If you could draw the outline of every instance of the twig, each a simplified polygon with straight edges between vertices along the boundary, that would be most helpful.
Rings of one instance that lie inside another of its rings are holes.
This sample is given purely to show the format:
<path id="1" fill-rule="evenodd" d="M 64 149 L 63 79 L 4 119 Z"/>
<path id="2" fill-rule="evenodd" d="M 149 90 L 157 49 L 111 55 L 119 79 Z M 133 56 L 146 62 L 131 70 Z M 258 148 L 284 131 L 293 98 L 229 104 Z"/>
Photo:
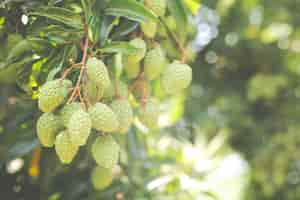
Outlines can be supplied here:
<path id="1" fill-rule="evenodd" d="M 136 87 L 139 81 L 143 80 L 144 78 L 144 73 L 145 72 L 141 71 L 132 84 L 129 89 L 129 91 L 131 94 Z"/>
<path id="2" fill-rule="evenodd" d="M 88 49 L 89 45 L 89 41 L 88 37 L 85 37 L 85 40 L 83 50 L 83 55 L 81 63 L 81 68 L 80 73 L 75 86 L 73 91 L 68 101 L 67 100 L 67 104 L 71 103 L 78 95 L 81 95 L 80 89 L 81 91 L 80 84 L 81 83 L 85 68 L 86 68 L 87 54 Z"/>
<path id="3" fill-rule="evenodd" d="M 68 75 L 74 68 L 82 65 L 82 63 L 75 63 L 77 64 L 73 64 L 64 71 L 61 77 L 61 80 L 65 79 Z"/>
<path id="4" fill-rule="evenodd" d="M 182 56 L 181 58 L 181 62 L 184 62 L 182 63 L 186 62 L 187 54 L 185 49 L 176 36 L 169 28 L 168 26 L 163 19 L 159 17 L 160 21 L 163 25 L 167 31 L 168 33 L 174 41 L 177 46 L 178 47 L 180 52 Z"/>

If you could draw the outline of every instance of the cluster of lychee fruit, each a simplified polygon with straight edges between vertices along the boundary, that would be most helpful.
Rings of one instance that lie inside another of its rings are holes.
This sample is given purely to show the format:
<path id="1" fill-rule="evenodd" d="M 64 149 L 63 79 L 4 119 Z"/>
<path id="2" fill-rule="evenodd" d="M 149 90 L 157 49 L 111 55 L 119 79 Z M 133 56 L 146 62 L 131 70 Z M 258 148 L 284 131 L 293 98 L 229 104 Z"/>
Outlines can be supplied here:
<path id="1" fill-rule="evenodd" d="M 151 81 L 158 80 L 165 93 L 171 95 L 175 95 L 188 87 L 192 79 L 192 68 L 180 61 L 169 62 L 163 47 L 151 40 L 147 42 L 141 37 L 136 37 L 129 42 L 129 44 L 139 50 L 134 53 L 122 56 L 122 64 L 126 73 L 124 81 L 111 77 L 109 69 L 102 59 L 87 54 L 86 59 L 82 64 L 81 69 L 83 73 L 79 75 L 76 84 L 64 77 L 48 81 L 41 87 L 38 100 L 38 104 L 39 108 L 43 113 L 37 121 L 37 134 L 41 144 L 45 147 L 54 147 L 60 161 L 65 164 L 71 163 L 78 151 L 80 147 L 86 144 L 93 129 L 98 135 L 91 147 L 91 153 L 98 166 L 92 171 L 92 182 L 96 189 L 101 189 L 107 187 L 112 181 L 112 168 L 118 163 L 119 157 L 120 147 L 113 135 L 119 133 L 124 134 L 128 132 L 134 120 L 135 114 L 137 119 L 146 127 L 150 129 L 155 129 L 158 125 L 158 119 L 160 112 L 158 100 L 151 96 Z M 160 0 L 160 5 L 156 6 L 155 1 L 145 1 L 145 5 L 150 7 L 156 13 L 160 16 L 164 15 L 166 7 L 165 1 Z M 149 27 L 157 27 L 151 22 L 146 22 L 141 24 L 141 28 L 146 38 L 153 38 L 156 31 L 149 31 Z M 74 90 L 79 90 L 80 95 L 74 98 Z M 138 101 L 138 107 L 137 112 L 134 111 L 133 106 Z M 77 83 L 80 83 L 79 89 Z"/>

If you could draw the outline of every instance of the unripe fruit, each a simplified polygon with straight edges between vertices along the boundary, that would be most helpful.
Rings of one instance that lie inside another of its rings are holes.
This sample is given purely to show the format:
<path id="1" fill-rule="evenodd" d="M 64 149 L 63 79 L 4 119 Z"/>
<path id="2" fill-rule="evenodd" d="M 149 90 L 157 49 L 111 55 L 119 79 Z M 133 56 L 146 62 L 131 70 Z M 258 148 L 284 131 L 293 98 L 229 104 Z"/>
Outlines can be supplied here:
<path id="1" fill-rule="evenodd" d="M 60 118 L 64 126 L 67 126 L 69 121 L 69 120 L 73 114 L 75 112 L 81 108 L 81 106 L 79 102 L 73 102 L 73 103 L 65 105 L 61 110 L 60 113 Z"/>
<path id="2" fill-rule="evenodd" d="M 109 74 L 105 65 L 102 61 L 97 59 L 98 58 L 89 58 L 86 65 L 87 67 L 87 72 L 86 70 L 89 80 L 90 80 L 96 84 L 98 88 L 99 87 L 105 89 L 109 86 L 110 83 Z"/>
<path id="3" fill-rule="evenodd" d="M 146 44 L 145 41 L 140 38 L 136 38 L 132 40 L 131 39 L 130 44 L 136 48 L 140 49 L 139 50 L 137 53 L 133 54 L 129 54 L 127 60 L 131 63 L 137 63 L 143 59 L 145 55 L 147 47 L 146 48 Z"/>
<path id="4" fill-rule="evenodd" d="M 118 99 L 114 101 L 113 101 L 111 105 L 112 110 L 113 110 L 117 117 L 119 122 L 118 132 L 123 133 L 127 133 L 132 123 L 133 119 L 133 112 L 128 100 L 124 99 Z"/>
<path id="5" fill-rule="evenodd" d="M 55 145 L 55 149 L 57 154 L 59 158 L 62 163 L 67 164 L 71 163 L 71 162 L 77 153 L 78 151 L 78 146 L 77 146 L 73 144 L 72 143 L 70 139 L 69 132 L 67 131 L 62 131 L 56 136 Z"/>
<path id="6" fill-rule="evenodd" d="M 190 66 L 185 64 L 183 64 L 176 62 L 171 63 L 173 64 L 169 64 L 163 74 L 161 82 L 164 89 L 166 93 L 171 94 L 175 94 L 188 87 L 192 80 L 192 70 Z"/>
<path id="7" fill-rule="evenodd" d="M 56 135 L 62 127 L 62 125 L 60 119 L 52 113 L 43 113 L 45 114 L 41 115 L 37 122 L 37 134 L 41 144 L 45 147 L 52 147 L 54 144 Z"/>
<path id="8" fill-rule="evenodd" d="M 150 129 L 154 129 L 157 128 L 158 122 L 158 118 L 160 113 L 159 106 L 157 101 L 153 99 L 149 99 L 151 100 L 148 100 L 145 106 L 140 109 L 139 114 L 139 118 L 142 123 L 148 128 Z"/>
<path id="9" fill-rule="evenodd" d="M 108 135 L 106 136 L 102 136 L 97 138 L 93 144 L 92 147 L 92 155 L 98 165 L 102 166 L 102 167 L 110 169 L 111 168 L 118 163 L 119 155 L 120 148 L 118 143 L 116 142 L 112 136 Z"/>
<path id="10" fill-rule="evenodd" d="M 100 87 L 99 87 L 94 83 L 91 81 L 89 80 L 85 83 L 87 84 L 86 86 L 87 92 L 86 90 L 88 98 L 91 103 L 95 103 L 99 101 L 103 96 L 104 90 L 104 88 Z"/>
<path id="11" fill-rule="evenodd" d="M 154 21 L 149 20 L 149 21 L 142 22 L 141 25 L 141 29 L 145 35 L 146 37 L 150 38 L 154 38 L 156 34 L 157 30 L 157 23 Z"/>
<path id="12" fill-rule="evenodd" d="M 124 58 L 124 64 L 123 62 L 124 68 L 126 72 L 127 77 L 131 79 L 134 78 L 136 78 L 140 72 L 140 62 L 131 62 L 126 58 Z"/>
<path id="13" fill-rule="evenodd" d="M 161 74 L 164 69 L 165 69 L 166 63 L 166 58 L 164 53 L 161 47 L 159 46 L 147 52 L 146 56 L 144 60 L 144 68 L 145 76 L 148 80 L 152 80 L 158 78 Z"/>
<path id="14" fill-rule="evenodd" d="M 89 108 L 88 112 L 90 116 L 92 123 L 92 127 L 99 131 L 110 132 L 116 131 L 119 125 L 118 120 L 115 114 L 110 107 L 102 103 L 96 103 L 93 107 Z"/>
<path id="15" fill-rule="evenodd" d="M 145 5 L 149 8 L 158 16 L 164 16 L 166 11 L 167 3 L 167 1 L 165 0 L 146 0 L 145 3 Z"/>
<path id="16" fill-rule="evenodd" d="M 125 99 L 128 98 L 129 94 L 128 93 L 128 88 L 127 84 L 121 81 L 117 81 L 116 83 L 114 82 L 112 82 L 110 86 L 105 90 L 103 97 L 104 98 L 110 99 L 116 96 L 116 91 L 117 89 L 118 96 Z M 114 84 L 116 84 L 116 89 L 114 85 Z"/>
<path id="17" fill-rule="evenodd" d="M 112 171 L 111 169 L 104 168 L 100 166 L 96 166 L 92 171 L 91 176 L 91 181 L 93 185 L 96 190 L 101 190 L 106 188 L 111 184 L 113 180 L 113 176 Z"/>
<path id="18" fill-rule="evenodd" d="M 56 79 L 58 80 L 54 80 L 47 82 L 43 85 L 39 94 L 39 98 L 38 103 L 40 109 L 44 112 L 51 112 L 56 108 L 63 103 L 68 94 L 69 90 L 69 89 L 72 85 L 71 81 L 67 80 L 60 80 Z"/>
<path id="19" fill-rule="evenodd" d="M 70 139 L 73 144 L 76 145 L 80 146 L 85 145 L 92 128 L 92 123 L 90 117 L 88 113 L 81 109 L 80 109 L 75 112 L 74 112 L 69 121 L 67 127 L 70 134 Z"/>

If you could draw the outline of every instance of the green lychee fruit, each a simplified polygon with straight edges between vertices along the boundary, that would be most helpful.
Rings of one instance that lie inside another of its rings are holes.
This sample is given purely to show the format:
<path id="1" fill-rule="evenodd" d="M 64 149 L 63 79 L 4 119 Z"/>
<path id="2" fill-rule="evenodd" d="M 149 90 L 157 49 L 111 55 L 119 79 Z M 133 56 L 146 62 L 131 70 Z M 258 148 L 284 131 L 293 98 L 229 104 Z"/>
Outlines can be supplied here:
<path id="1" fill-rule="evenodd" d="M 72 82 L 68 80 L 60 80 L 56 79 L 56 80 L 49 81 L 44 84 L 41 88 L 41 90 L 39 94 L 38 105 L 40 109 L 44 112 L 50 112 L 54 111 L 57 107 L 63 103 L 65 99 L 68 95 L 69 89 L 72 85 Z"/>
<path id="2" fill-rule="evenodd" d="M 165 54 L 164 52 L 160 46 L 158 46 L 153 49 L 147 52 L 146 56 L 144 60 L 144 67 L 145 77 L 149 80 L 153 80 L 159 77 L 164 69 L 165 69 L 166 63 L 167 63 Z"/>
<path id="3" fill-rule="evenodd" d="M 73 144 L 71 141 L 69 132 L 65 130 L 66 131 L 62 131 L 56 136 L 55 145 L 56 154 L 57 154 L 59 158 L 62 163 L 67 164 L 71 163 L 71 162 L 77 153 L 78 151 L 78 146 Z"/>
<path id="4" fill-rule="evenodd" d="M 166 11 L 167 5 L 167 0 L 145 0 L 145 3 L 146 7 L 150 8 L 157 16 L 164 16 Z"/>
<path id="5" fill-rule="evenodd" d="M 123 133 L 127 133 L 133 121 L 133 112 L 131 107 L 130 104 L 127 99 L 117 99 L 112 102 L 111 106 L 110 106 L 116 115 L 118 119 L 119 123 L 118 132 Z"/>
<path id="6" fill-rule="evenodd" d="M 110 132 L 116 131 L 119 125 L 117 117 L 110 107 L 102 103 L 96 103 L 95 105 L 89 108 L 88 112 L 90 116 L 92 123 L 92 127 L 99 131 Z"/>
<path id="7" fill-rule="evenodd" d="M 162 86 L 167 94 L 175 94 L 188 87 L 190 84 L 192 80 L 192 70 L 190 66 L 186 64 L 182 64 L 177 62 L 173 62 L 173 63 L 168 65 L 162 76 L 162 81 L 161 79 Z"/>
<path id="8" fill-rule="evenodd" d="M 100 60 L 96 58 L 92 57 L 94 58 L 89 58 L 86 65 L 87 67 L 87 75 L 89 79 L 90 80 L 96 84 L 98 88 L 99 87 L 105 89 L 109 86 L 110 82 L 109 75 L 107 68 L 104 63 Z"/>
<path id="9" fill-rule="evenodd" d="M 51 147 L 54 145 L 55 139 L 55 138 L 58 133 L 62 128 L 62 125 L 59 117 L 56 116 L 52 113 L 45 113 L 41 115 L 37 122 L 37 134 L 41 144 L 45 147 Z"/>
<path id="10" fill-rule="evenodd" d="M 154 38 L 156 34 L 157 30 L 157 23 L 155 21 L 149 20 L 148 21 L 142 22 L 141 25 L 141 29 L 143 33 L 144 33 L 146 37 L 150 38 Z"/>
<path id="11" fill-rule="evenodd" d="M 100 166 L 96 166 L 92 171 L 91 176 L 91 181 L 93 185 L 96 190 L 101 190 L 106 188 L 111 185 L 111 184 L 113 180 L 113 176 L 112 169 L 104 168 Z"/>
<path id="12" fill-rule="evenodd" d="M 139 111 L 139 115 L 138 115 L 140 120 L 147 128 L 152 129 L 156 129 L 158 125 L 158 120 L 160 112 L 159 105 L 157 101 L 158 100 L 153 99 L 149 99 L 144 107 L 141 107 Z"/>
<path id="13" fill-rule="evenodd" d="M 103 97 L 104 91 L 105 89 L 103 87 L 99 87 L 98 85 L 93 82 L 89 80 L 85 83 L 87 84 L 86 86 L 86 90 L 89 101 L 93 104 L 97 102 Z"/>
<path id="14" fill-rule="evenodd" d="M 60 113 L 59 111 L 61 121 L 65 127 L 67 127 L 69 120 L 73 114 L 75 112 L 81 108 L 81 104 L 78 102 L 73 102 L 73 103 L 65 105 L 60 111 Z"/>
<path id="15" fill-rule="evenodd" d="M 136 38 L 132 40 L 129 43 L 136 48 L 140 49 L 139 50 L 137 53 L 133 54 L 129 54 L 127 58 L 130 63 L 137 63 L 143 59 L 145 55 L 147 49 L 146 44 L 144 40 L 140 38 Z"/>
<path id="16" fill-rule="evenodd" d="M 115 141 L 113 137 L 109 135 L 105 136 L 101 136 L 97 138 L 96 139 L 92 146 L 91 153 L 92 151 L 92 155 L 98 165 L 103 167 L 106 168 L 111 169 L 112 167 L 118 163 L 120 148 L 119 144 Z"/>
<path id="17" fill-rule="evenodd" d="M 85 145 L 90 134 L 92 126 L 92 122 L 90 117 L 88 113 L 81 109 L 80 109 L 73 113 L 73 114 L 69 120 L 67 127 L 70 134 L 70 139 L 73 144 L 79 146 Z"/>
<path id="18" fill-rule="evenodd" d="M 140 72 L 140 62 L 131 62 L 126 58 L 122 59 L 124 60 L 123 62 L 124 68 L 126 72 L 127 77 L 130 79 L 136 78 Z"/>
<path id="19" fill-rule="evenodd" d="M 122 81 L 115 81 L 117 82 L 112 82 L 110 86 L 106 89 L 104 93 L 103 98 L 110 99 L 116 96 L 116 92 L 118 93 L 119 97 L 124 98 L 128 98 L 129 95 L 128 88 L 127 84 Z M 114 85 L 114 84 L 116 84 L 116 89 Z"/>

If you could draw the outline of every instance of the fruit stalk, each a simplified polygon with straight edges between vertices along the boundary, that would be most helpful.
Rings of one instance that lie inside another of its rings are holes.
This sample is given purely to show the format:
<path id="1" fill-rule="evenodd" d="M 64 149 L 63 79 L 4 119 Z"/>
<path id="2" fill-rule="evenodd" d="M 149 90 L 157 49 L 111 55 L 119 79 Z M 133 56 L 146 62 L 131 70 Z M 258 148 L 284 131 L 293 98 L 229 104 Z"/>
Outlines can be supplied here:
<path id="1" fill-rule="evenodd" d="M 87 53 L 89 44 L 89 40 L 88 37 L 85 37 L 85 41 L 83 49 L 83 55 L 81 63 L 81 67 L 79 76 L 73 91 L 67 103 L 68 104 L 72 102 L 77 96 L 82 97 L 81 92 L 80 85 L 84 72 L 85 68 L 86 70 Z M 84 99 L 80 99 L 82 103 L 83 100 Z"/>

